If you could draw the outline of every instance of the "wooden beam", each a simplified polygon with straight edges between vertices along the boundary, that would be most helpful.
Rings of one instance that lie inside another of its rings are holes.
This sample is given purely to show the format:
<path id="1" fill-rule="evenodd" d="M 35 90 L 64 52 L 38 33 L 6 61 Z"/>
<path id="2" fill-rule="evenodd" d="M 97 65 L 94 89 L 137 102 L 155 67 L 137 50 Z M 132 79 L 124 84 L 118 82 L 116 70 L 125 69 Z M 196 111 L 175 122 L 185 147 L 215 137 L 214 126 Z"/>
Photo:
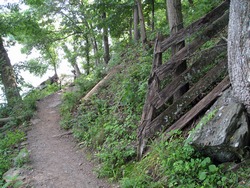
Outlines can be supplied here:
<path id="1" fill-rule="evenodd" d="M 141 119 L 141 122 L 139 126 L 137 136 L 138 134 L 138 142 L 137 155 L 138 153 L 137 158 L 140 159 L 142 155 L 144 146 L 145 145 L 147 141 L 140 138 L 143 138 L 142 135 L 144 131 L 144 128 L 147 127 L 150 122 L 151 122 L 155 115 L 156 110 L 155 110 L 154 106 L 151 105 L 151 99 L 153 98 L 154 94 L 159 92 L 160 85 L 160 81 L 159 80 L 155 74 L 151 74 L 150 77 L 148 84 L 148 90 L 145 102 Z M 160 66 L 161 64 L 162 66 L 162 53 L 154 53 L 153 64 L 152 68 L 151 73 L 154 73 L 154 70 Z M 155 45 L 154 50 L 157 51 L 160 47 L 161 36 L 158 36 L 155 42 Z"/>
<path id="2" fill-rule="evenodd" d="M 176 91 L 178 91 L 179 87 L 188 82 L 194 77 L 199 74 L 199 73 L 202 69 L 210 64 L 212 64 L 215 58 L 219 55 L 227 50 L 227 46 L 225 42 L 222 40 L 217 44 L 220 45 L 220 46 L 213 48 L 202 54 L 202 56 L 180 75 L 169 83 L 163 90 L 158 93 L 154 95 L 154 97 L 151 101 L 151 105 L 158 109 L 167 101 L 171 98 Z M 196 79 L 198 79 L 204 75 L 199 75 L 201 76 Z M 222 46 L 219 44 L 223 44 L 223 46 Z"/>
<path id="3" fill-rule="evenodd" d="M 198 103 L 189 111 L 184 115 L 177 121 L 173 124 L 165 131 L 166 133 L 166 134 L 173 130 L 178 130 L 182 129 L 196 117 L 205 109 L 210 106 L 212 102 L 220 96 L 222 92 L 230 86 L 230 81 L 228 76 L 226 76 L 215 88 Z"/>
<path id="4" fill-rule="evenodd" d="M 216 66 L 212 69 L 195 85 L 189 90 L 180 98 L 176 101 L 168 108 L 164 111 L 149 124 L 148 125 L 148 126 L 144 128 L 144 132 L 143 136 L 148 138 L 154 136 L 156 132 L 161 131 L 165 129 L 175 120 L 182 115 L 182 114 L 187 107 L 189 105 L 203 92 L 212 85 L 215 81 L 217 79 L 221 76 L 221 74 L 227 70 L 227 63 L 226 61 L 222 61 Z"/>
<path id="5" fill-rule="evenodd" d="M 120 71 L 123 67 L 122 65 L 117 65 L 119 66 L 114 67 L 107 75 L 92 88 L 81 100 L 81 102 L 83 102 L 89 99 L 92 95 L 96 93 L 110 80 L 113 76 L 114 75 Z"/>
<path id="6" fill-rule="evenodd" d="M 194 22 L 185 28 L 182 29 L 175 34 L 162 41 L 162 46 L 160 50 L 162 53 L 174 44 L 176 44 L 182 41 L 187 37 L 190 36 L 196 32 L 209 25 L 223 15 L 226 10 L 228 10 L 230 2 L 231 1 L 226 0 L 207 14 L 198 20 Z"/>
<path id="7" fill-rule="evenodd" d="M 192 43 L 188 44 L 178 52 L 166 63 L 159 67 L 155 70 L 155 73 L 160 80 L 164 79 L 166 75 L 169 75 L 174 72 L 174 71 L 182 62 L 182 60 L 186 60 L 190 54 L 194 53 L 199 47 L 209 40 L 216 34 L 223 29 L 228 24 L 229 14 L 227 10 L 222 16 L 206 28 L 199 36 L 194 39 Z"/>

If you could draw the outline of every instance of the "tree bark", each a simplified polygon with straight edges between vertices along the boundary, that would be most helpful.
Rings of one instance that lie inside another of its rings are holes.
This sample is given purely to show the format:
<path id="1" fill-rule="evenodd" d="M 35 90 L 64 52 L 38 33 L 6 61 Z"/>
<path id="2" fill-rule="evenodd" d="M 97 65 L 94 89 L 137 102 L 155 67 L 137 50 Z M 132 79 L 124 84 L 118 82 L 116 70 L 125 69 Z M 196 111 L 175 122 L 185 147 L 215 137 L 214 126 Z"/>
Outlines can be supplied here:
<path id="1" fill-rule="evenodd" d="M 167 8 L 168 18 L 170 30 L 171 35 L 173 35 L 183 28 L 183 17 L 182 13 L 181 0 L 167 0 Z M 185 47 L 185 43 L 186 42 L 182 41 L 176 44 L 171 47 L 172 51 L 172 56 L 174 56 L 178 51 L 184 47 Z M 183 61 L 178 68 L 177 68 L 175 73 L 174 76 L 178 76 L 179 75 L 184 71 L 186 70 L 187 66 L 186 61 Z M 184 85 L 175 95 L 174 98 L 178 98 L 185 93 L 188 89 L 188 85 Z"/>
<path id="2" fill-rule="evenodd" d="M 155 20 L 155 0 L 151 0 L 152 6 L 152 20 L 151 27 L 152 31 L 154 31 L 155 25 L 154 18 Z"/>
<path id="3" fill-rule="evenodd" d="M 85 48 L 86 62 L 86 74 L 89 75 L 90 73 L 90 46 L 88 36 L 85 36 L 85 39 L 86 43 Z"/>
<path id="4" fill-rule="evenodd" d="M 95 35 L 94 29 L 91 23 L 87 21 L 86 16 L 84 13 L 82 13 L 85 19 L 82 20 L 84 21 L 86 28 L 87 26 L 87 30 L 90 32 L 88 32 L 91 39 L 92 44 L 95 58 L 95 64 L 96 66 L 100 64 L 100 58 L 98 54 L 98 48 L 97 41 Z"/>
<path id="5" fill-rule="evenodd" d="M 96 66 L 100 64 L 100 58 L 98 54 L 99 52 L 97 41 L 95 36 L 93 27 L 91 23 L 90 23 L 88 27 L 88 29 L 90 29 L 92 33 L 91 34 L 92 37 L 91 38 L 92 43 L 94 52 L 95 60 L 95 64 Z"/>
<path id="6" fill-rule="evenodd" d="M 134 25 L 134 39 L 135 41 L 139 41 L 140 38 L 140 34 L 138 26 L 139 26 L 139 20 L 138 5 L 136 1 L 135 0 L 134 13 L 133 11 Z"/>
<path id="7" fill-rule="evenodd" d="M 79 67 L 76 61 L 73 65 L 73 66 L 75 73 L 76 78 L 80 76 L 81 74 Z"/>
<path id="8" fill-rule="evenodd" d="M 105 64 L 108 64 L 109 60 L 110 60 L 109 47 L 108 33 L 108 29 L 105 25 L 103 28 L 103 35 L 104 51 L 104 60 Z M 106 14 L 105 11 L 102 15 L 102 18 L 105 23 L 106 18 Z"/>
<path id="9" fill-rule="evenodd" d="M 228 70 L 230 78 L 234 95 L 239 102 L 244 104 L 250 114 L 250 86 L 249 88 L 250 82 L 250 47 L 249 49 L 250 41 L 250 22 L 249 18 L 250 12 L 250 4 L 249 0 L 243 0 L 240 2 L 236 0 L 231 0 L 230 8 L 228 34 Z"/>
<path id="10" fill-rule="evenodd" d="M 168 19 L 170 30 L 171 35 L 173 35 L 183 28 L 183 18 L 181 10 L 181 0 L 167 0 L 167 9 Z M 177 44 L 172 46 L 172 55 L 176 54 L 179 50 L 185 46 L 184 41 L 181 42 Z"/>
<path id="11" fill-rule="evenodd" d="M 4 86 L 4 90 L 5 94 L 8 104 L 12 109 L 16 103 L 21 101 L 22 99 L 19 93 L 19 91 L 16 80 L 15 74 L 9 58 L 7 52 L 4 47 L 2 38 L 0 36 L 0 63 L 1 67 L 0 69 L 1 79 Z"/>
<path id="12" fill-rule="evenodd" d="M 141 40 L 143 45 L 145 45 L 147 41 L 146 32 L 144 17 L 143 12 L 141 0 L 137 0 L 138 11 L 139 15 L 140 24 Z"/>

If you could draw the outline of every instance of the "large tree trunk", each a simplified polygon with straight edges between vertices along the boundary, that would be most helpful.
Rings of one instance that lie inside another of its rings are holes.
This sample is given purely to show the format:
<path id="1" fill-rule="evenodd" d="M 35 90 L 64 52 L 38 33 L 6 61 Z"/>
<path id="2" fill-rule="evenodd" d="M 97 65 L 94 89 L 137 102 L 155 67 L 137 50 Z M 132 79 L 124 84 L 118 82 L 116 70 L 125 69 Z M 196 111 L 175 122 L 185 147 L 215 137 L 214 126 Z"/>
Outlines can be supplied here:
<path id="1" fill-rule="evenodd" d="M 137 0 L 138 11 L 139 15 L 140 25 L 141 37 L 142 43 L 144 46 L 147 41 L 146 32 L 146 31 L 144 18 L 142 6 L 141 0 Z"/>
<path id="2" fill-rule="evenodd" d="M 167 9 L 168 19 L 171 35 L 172 35 L 176 34 L 179 30 L 183 28 L 183 18 L 182 13 L 181 0 L 167 0 Z M 173 56 L 181 49 L 185 46 L 185 42 L 183 41 L 181 41 L 181 42 L 171 47 L 172 52 L 172 56 Z M 187 66 L 186 62 L 184 60 L 183 62 L 177 69 L 174 75 L 177 76 L 178 76 L 183 72 L 186 70 Z M 189 86 L 185 85 L 175 94 L 175 98 L 177 98 L 184 94 L 188 89 L 188 87 Z"/>
<path id="3" fill-rule="evenodd" d="M 5 95 L 7 99 L 8 104 L 10 107 L 14 107 L 14 105 L 18 102 L 22 100 L 20 94 L 19 95 L 19 90 L 17 85 L 14 71 L 9 58 L 7 52 L 4 47 L 2 38 L 0 36 L 0 67 L 1 65 L 0 71 L 2 84 L 4 85 L 4 89 Z"/>
<path id="4" fill-rule="evenodd" d="M 104 60 L 105 64 L 108 64 L 109 60 L 110 60 L 109 47 L 108 33 L 108 29 L 105 25 L 103 28 L 103 35 L 104 51 Z M 106 18 L 106 14 L 105 11 L 102 15 L 102 18 L 105 23 Z"/>
<path id="5" fill-rule="evenodd" d="M 140 39 L 140 34 L 138 26 L 139 26 L 139 20 L 138 5 L 136 1 L 135 0 L 134 13 L 133 11 L 134 25 L 134 40 L 137 41 Z"/>
<path id="6" fill-rule="evenodd" d="M 250 22 L 249 18 L 250 12 L 250 4 L 249 0 L 243 0 L 239 2 L 238 0 L 231 0 L 230 9 L 229 21 L 228 38 L 228 67 L 230 79 L 232 85 L 233 93 L 237 100 L 245 105 L 249 114 L 250 112 L 250 64 Z"/>

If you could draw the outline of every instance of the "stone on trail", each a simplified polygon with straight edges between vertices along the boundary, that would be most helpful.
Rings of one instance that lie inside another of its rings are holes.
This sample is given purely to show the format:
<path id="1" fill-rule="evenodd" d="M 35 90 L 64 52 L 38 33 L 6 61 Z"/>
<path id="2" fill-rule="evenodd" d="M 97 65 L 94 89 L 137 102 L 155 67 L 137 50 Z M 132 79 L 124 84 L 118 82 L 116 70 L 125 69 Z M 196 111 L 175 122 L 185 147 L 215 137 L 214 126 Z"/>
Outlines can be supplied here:
<path id="1" fill-rule="evenodd" d="M 198 151 L 205 155 L 210 157 L 214 160 L 220 163 L 232 161 L 238 161 L 242 160 L 245 154 L 247 146 L 249 146 L 250 137 L 249 132 L 249 126 L 248 121 L 247 114 L 242 104 L 237 103 L 233 98 L 231 94 L 231 89 L 227 89 L 223 94 L 216 102 L 208 111 L 200 122 L 195 129 L 191 133 L 188 139 L 191 145 L 195 147 Z"/>

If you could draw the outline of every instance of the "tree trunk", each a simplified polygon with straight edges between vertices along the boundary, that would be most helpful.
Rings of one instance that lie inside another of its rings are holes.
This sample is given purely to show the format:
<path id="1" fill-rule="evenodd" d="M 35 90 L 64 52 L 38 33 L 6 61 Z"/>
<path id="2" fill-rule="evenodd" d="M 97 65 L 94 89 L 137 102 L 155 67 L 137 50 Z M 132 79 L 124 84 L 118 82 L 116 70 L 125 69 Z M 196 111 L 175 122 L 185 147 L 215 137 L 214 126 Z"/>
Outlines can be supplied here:
<path id="1" fill-rule="evenodd" d="M 108 64 L 109 60 L 110 60 L 109 47 L 108 33 L 108 29 L 107 26 L 104 26 L 103 29 L 103 35 L 104 51 L 104 60 L 105 64 Z M 103 22 L 105 22 L 106 18 L 106 14 L 105 11 L 102 15 Z"/>
<path id="2" fill-rule="evenodd" d="M 73 66 L 75 73 L 76 78 L 78 78 L 81 74 L 79 67 L 76 61 L 73 65 Z"/>
<path id="3" fill-rule="evenodd" d="M 155 5 L 155 0 L 151 0 L 152 2 L 152 19 L 151 28 L 153 32 L 154 30 L 154 23 L 155 11 L 155 7 L 154 3 Z"/>
<path id="4" fill-rule="evenodd" d="M 86 58 L 86 74 L 89 75 L 90 71 L 90 48 L 88 36 L 85 37 L 86 44 L 85 48 Z"/>
<path id="5" fill-rule="evenodd" d="M 1 66 L 0 71 L 2 83 L 4 85 L 4 89 L 5 95 L 7 99 L 8 104 L 12 109 L 16 103 L 21 101 L 22 100 L 20 94 L 19 95 L 19 90 L 17 85 L 14 71 L 9 58 L 7 52 L 4 47 L 2 38 L 0 36 L 0 64 Z"/>
<path id="6" fill-rule="evenodd" d="M 168 19 L 171 35 L 173 35 L 179 31 L 179 30 L 183 28 L 183 18 L 181 10 L 181 0 L 167 0 L 167 9 Z M 176 54 L 179 50 L 185 46 L 185 44 L 183 40 L 182 42 L 181 42 L 177 44 L 172 46 L 172 55 Z"/>
<path id="7" fill-rule="evenodd" d="M 144 18 L 143 13 L 142 5 L 141 0 L 137 0 L 138 11 L 139 15 L 140 25 L 141 36 L 141 40 L 143 45 L 147 42 L 146 31 Z"/>
<path id="8" fill-rule="evenodd" d="M 96 66 L 100 64 L 100 58 L 98 54 L 99 52 L 97 42 L 95 35 L 94 33 L 93 35 L 94 31 L 92 24 L 90 23 L 88 27 L 89 30 L 90 28 L 93 33 L 90 34 L 92 35 L 91 39 L 93 47 L 95 59 L 95 64 Z"/>
<path id="9" fill-rule="evenodd" d="M 132 38 L 133 33 L 132 35 L 133 23 L 133 18 L 130 18 L 129 31 L 129 41 L 130 41 L 134 40 Z"/>
<path id="10" fill-rule="evenodd" d="M 96 66 L 100 64 L 100 58 L 98 54 L 98 47 L 95 35 L 94 29 L 91 23 L 87 21 L 87 19 L 84 19 L 85 26 L 86 26 L 90 36 L 93 48 L 95 59 L 95 64 Z M 86 18 L 86 15 L 84 14 L 82 15 Z"/>
<path id="11" fill-rule="evenodd" d="M 181 0 L 167 0 L 167 8 L 168 18 L 171 35 L 172 35 L 176 34 L 179 30 L 183 28 L 183 19 L 181 5 Z M 179 42 L 181 43 L 176 44 L 171 47 L 172 52 L 172 56 L 173 56 L 181 49 L 185 46 L 185 42 L 183 41 Z M 187 66 L 186 62 L 184 60 L 183 63 L 176 69 L 175 76 L 179 76 L 182 72 L 186 70 Z M 174 98 L 177 98 L 184 94 L 188 89 L 188 85 L 184 85 L 175 95 Z"/>
<path id="12" fill-rule="evenodd" d="M 135 41 L 139 41 L 140 37 L 140 34 L 138 26 L 139 26 L 139 20 L 138 5 L 136 1 L 135 3 L 133 15 L 134 14 L 133 16 L 134 20 L 134 39 Z"/>
<path id="13" fill-rule="evenodd" d="M 234 95 L 239 102 L 244 104 L 250 114 L 250 86 L 249 88 L 250 82 L 250 47 L 249 49 L 250 41 L 250 24 L 249 20 L 250 10 L 250 4 L 249 0 L 242 0 L 239 4 L 239 1 L 235 0 L 231 0 L 230 8 L 228 34 L 228 69 Z"/>
<path id="14" fill-rule="evenodd" d="M 98 47 L 96 39 L 93 37 L 92 40 L 93 47 L 95 59 L 95 64 L 96 66 L 100 64 L 100 59 L 98 53 L 99 49 L 98 51 Z"/>

